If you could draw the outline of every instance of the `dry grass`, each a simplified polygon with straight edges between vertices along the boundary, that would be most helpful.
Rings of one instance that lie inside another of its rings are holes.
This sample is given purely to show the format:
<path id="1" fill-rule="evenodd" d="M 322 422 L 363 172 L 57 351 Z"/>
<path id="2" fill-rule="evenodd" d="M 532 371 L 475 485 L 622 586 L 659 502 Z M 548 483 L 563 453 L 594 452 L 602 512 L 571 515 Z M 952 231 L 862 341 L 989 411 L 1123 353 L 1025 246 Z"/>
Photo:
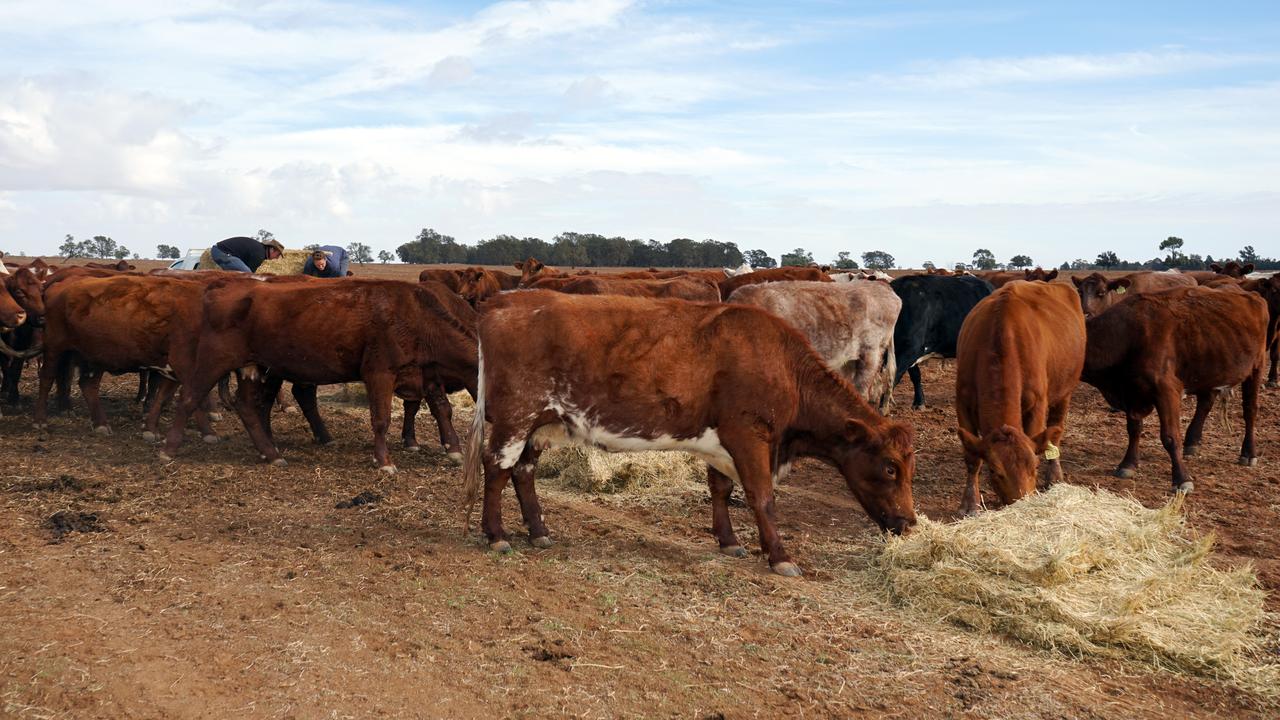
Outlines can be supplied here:
<path id="1" fill-rule="evenodd" d="M 260 274 L 289 275 L 300 275 L 311 252 L 303 249 L 286 249 L 280 258 L 265 260 L 259 267 L 256 272 Z M 210 250 L 205 250 L 199 262 L 200 269 L 214 269 L 218 267 L 212 258 Z"/>
<path id="2" fill-rule="evenodd" d="M 549 450 L 542 455 L 537 470 L 537 477 L 557 477 L 568 487 L 592 493 L 610 494 L 640 492 L 701 483 L 706 473 L 705 464 L 694 456 L 680 452 L 642 452 L 610 453 L 593 448 L 572 446 Z"/>
<path id="3" fill-rule="evenodd" d="M 1280 697 L 1280 666 L 1264 659 L 1275 628 L 1264 609 L 1265 593 L 1249 565 L 1222 570 L 1210 563 L 1213 535 L 1198 536 L 1185 526 L 1181 495 L 1159 510 L 1148 510 L 1133 500 L 1062 483 L 1047 492 L 1022 500 L 1006 509 L 944 525 L 924 519 L 910 536 L 888 540 L 872 568 L 896 601 L 931 616 L 1079 656 L 1127 657 L 1166 669 L 1227 680 L 1265 697 Z"/>

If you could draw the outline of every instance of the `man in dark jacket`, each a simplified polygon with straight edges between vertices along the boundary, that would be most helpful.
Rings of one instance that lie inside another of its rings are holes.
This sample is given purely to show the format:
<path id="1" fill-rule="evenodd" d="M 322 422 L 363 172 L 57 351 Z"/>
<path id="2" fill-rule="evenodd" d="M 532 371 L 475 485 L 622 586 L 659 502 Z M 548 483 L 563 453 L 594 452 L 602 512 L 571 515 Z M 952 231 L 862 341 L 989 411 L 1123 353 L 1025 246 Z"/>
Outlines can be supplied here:
<path id="1" fill-rule="evenodd" d="M 348 264 L 348 258 L 344 249 L 337 246 L 321 246 L 312 252 L 304 265 L 303 274 L 321 278 L 340 278 L 347 276 Z"/>
<path id="2" fill-rule="evenodd" d="M 254 273 L 265 260 L 278 258 L 282 255 L 284 247 L 278 240 L 271 238 L 264 242 L 253 238 L 240 236 L 225 239 L 214 245 L 210 250 L 213 260 L 221 270 Z"/>

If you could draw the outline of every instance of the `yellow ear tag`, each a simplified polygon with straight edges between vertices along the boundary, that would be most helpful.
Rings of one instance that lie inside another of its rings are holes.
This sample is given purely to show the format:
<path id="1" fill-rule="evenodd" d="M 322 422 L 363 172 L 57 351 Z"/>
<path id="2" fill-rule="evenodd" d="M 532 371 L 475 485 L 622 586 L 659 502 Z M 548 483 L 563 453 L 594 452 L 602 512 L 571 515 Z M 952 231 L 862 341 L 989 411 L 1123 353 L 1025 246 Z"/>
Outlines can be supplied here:
<path id="1" fill-rule="evenodd" d="M 1049 443 L 1044 453 L 1044 460 L 1057 460 L 1060 456 L 1060 449 L 1051 443 Z"/>
<path id="2" fill-rule="evenodd" d="M 1120 286 L 1115 289 L 1116 294 L 1123 294 L 1126 292 L 1127 288 L 1124 286 Z"/>

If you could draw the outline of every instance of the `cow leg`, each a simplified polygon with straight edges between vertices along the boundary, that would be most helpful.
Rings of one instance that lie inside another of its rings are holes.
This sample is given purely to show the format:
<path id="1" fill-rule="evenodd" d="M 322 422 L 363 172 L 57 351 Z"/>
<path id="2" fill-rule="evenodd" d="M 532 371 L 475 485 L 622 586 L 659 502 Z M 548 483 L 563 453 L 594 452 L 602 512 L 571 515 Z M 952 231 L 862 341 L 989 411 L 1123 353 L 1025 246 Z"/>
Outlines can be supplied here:
<path id="1" fill-rule="evenodd" d="M 38 373 L 39 386 L 36 400 L 33 410 L 33 425 L 38 430 L 48 427 L 47 411 L 49 392 L 54 383 L 60 362 L 60 354 L 51 349 L 45 354 Z"/>
<path id="2" fill-rule="evenodd" d="M 484 473 L 484 483 L 481 525 L 491 550 L 508 553 L 511 549 L 504 529 L 501 514 L 501 498 L 502 492 L 512 475 L 512 469 L 498 467 L 495 450 L 501 447 L 491 441 L 483 459 Z"/>
<path id="3" fill-rule="evenodd" d="M 1184 457 L 1195 457 L 1198 453 L 1198 448 L 1201 443 L 1203 427 L 1206 420 L 1212 409 L 1217 394 L 1212 391 L 1196 393 L 1196 408 L 1192 419 L 1187 429 L 1184 440 L 1182 453 Z"/>
<path id="4" fill-rule="evenodd" d="M 925 407 L 925 400 L 923 390 L 921 372 L 918 365 L 913 365 L 907 371 L 913 387 L 913 401 L 912 405 L 913 409 L 921 409 Z"/>
<path id="5" fill-rule="evenodd" d="M 975 516 L 983 506 L 980 485 L 980 473 L 983 463 L 982 455 L 973 454 L 965 449 L 964 455 L 966 470 L 966 484 L 959 511 L 962 516 Z"/>
<path id="6" fill-rule="evenodd" d="M 378 469 L 393 475 L 397 471 L 390 459 L 386 438 L 390 423 L 391 410 L 395 384 L 395 376 L 391 373 L 378 372 L 366 374 L 364 380 L 369 402 L 370 416 L 374 439 L 374 459 Z"/>
<path id="7" fill-rule="evenodd" d="M 1242 399 L 1245 429 L 1241 452 L 1238 462 L 1242 465 L 1253 466 L 1257 464 L 1257 453 L 1255 443 L 1255 425 L 1258 407 L 1258 394 L 1261 381 L 1261 366 L 1260 364 L 1242 384 Z"/>
<path id="8" fill-rule="evenodd" d="M 334 441 L 318 410 L 317 394 L 318 386 L 310 384 L 292 383 L 291 393 L 305 418 L 312 432 L 315 442 L 320 445 L 328 445 Z M 264 403 L 265 407 L 270 407 L 270 403 Z"/>
<path id="9" fill-rule="evenodd" d="M 159 381 L 150 383 L 148 390 L 149 398 L 144 421 L 144 431 L 141 435 L 146 442 L 153 442 L 159 438 L 158 424 L 164 405 L 169 402 L 178 387 L 177 382 L 159 375 Z"/>
<path id="10" fill-rule="evenodd" d="M 426 383 L 424 387 L 424 396 L 437 425 L 441 439 L 441 443 L 446 451 L 448 459 L 455 465 L 461 465 L 462 460 L 461 444 L 452 422 L 452 407 L 441 386 L 436 383 Z M 406 423 L 408 421 L 407 406 L 406 407 Z"/>
<path id="11" fill-rule="evenodd" d="M 748 552 L 741 544 L 734 531 L 729 513 L 728 506 L 733 486 L 733 480 L 708 464 L 707 469 L 707 479 L 711 500 L 713 519 L 713 532 L 719 545 L 720 552 L 733 557 L 748 557 Z"/>
<path id="12" fill-rule="evenodd" d="M 61 354 L 54 368 L 57 384 L 57 393 L 55 405 L 55 412 L 60 413 L 69 412 L 71 408 L 71 401 L 70 390 L 71 374 L 74 366 L 72 353 Z"/>
<path id="13" fill-rule="evenodd" d="M 19 358 L 6 358 L 4 365 L 4 370 L 3 389 L 6 399 L 9 404 L 18 404 L 20 400 L 19 383 L 25 361 Z"/>
<path id="14" fill-rule="evenodd" d="M 550 547 L 553 543 L 545 526 L 542 512 L 535 488 L 534 473 L 538 459 L 542 451 L 529 444 L 525 449 L 519 461 L 512 470 L 513 485 L 520 505 L 523 519 L 529 531 L 530 541 L 533 546 L 540 548 Z"/>
<path id="15" fill-rule="evenodd" d="M 1187 477 L 1180 446 L 1180 399 L 1181 393 L 1178 389 L 1168 385 L 1164 385 L 1156 388 L 1156 407 L 1160 424 L 1160 437 L 1162 445 L 1170 457 L 1172 468 L 1172 485 L 1176 492 L 1190 492 L 1194 486 Z"/>
<path id="16" fill-rule="evenodd" d="M 106 416 L 101 404 L 99 390 L 103 374 L 102 372 L 88 367 L 82 367 L 78 383 L 83 397 L 86 403 L 95 433 L 101 435 L 110 435 L 111 433 Z"/>
<path id="17" fill-rule="evenodd" d="M 1128 438 L 1128 443 L 1125 455 L 1120 464 L 1113 473 L 1114 477 L 1125 478 L 1131 478 L 1135 476 L 1139 460 L 1139 442 L 1145 416 L 1151 411 L 1145 411 L 1131 410 L 1126 411 L 1126 427 Z"/>
<path id="18" fill-rule="evenodd" d="M 145 401 L 149 395 L 148 390 L 148 383 L 150 371 L 143 370 L 138 373 L 138 382 L 137 391 L 135 395 L 135 403 L 140 403 Z"/>
<path id="19" fill-rule="evenodd" d="M 250 438 L 262 457 L 271 464 L 284 466 L 286 463 L 263 421 L 263 406 L 270 412 L 270 398 L 264 398 L 264 380 L 250 380 L 243 376 L 238 378 L 235 407 Z"/>
<path id="20" fill-rule="evenodd" d="M 1062 482 L 1064 477 L 1059 457 L 1053 457 L 1042 462 L 1040 470 L 1040 479 L 1039 490 L 1046 490 L 1054 484 Z M 1062 403 L 1049 407 L 1046 419 L 1046 428 L 1055 427 L 1062 428 L 1069 408 L 1069 400 L 1064 400 Z M 1047 448 L 1046 453 L 1051 452 Z"/>
<path id="21" fill-rule="evenodd" d="M 416 438 L 416 416 L 420 409 L 421 400 L 415 399 L 403 399 L 403 406 L 404 410 L 402 422 L 402 444 L 405 450 L 411 452 L 419 452 L 421 448 Z"/>
<path id="22" fill-rule="evenodd" d="M 769 453 L 769 448 L 758 439 L 747 437 L 738 440 L 731 430 L 722 436 L 722 444 L 732 457 L 749 506 L 752 510 L 758 526 L 761 545 L 774 572 L 784 576 L 798 576 L 803 573 L 791 560 L 784 547 L 776 526 L 776 510 Z"/>
<path id="23" fill-rule="evenodd" d="M 1272 388 L 1280 388 L 1280 378 L 1278 378 L 1278 372 L 1280 372 L 1280 341 L 1276 341 L 1272 343 L 1269 351 L 1270 361 L 1270 366 L 1265 387 Z"/>

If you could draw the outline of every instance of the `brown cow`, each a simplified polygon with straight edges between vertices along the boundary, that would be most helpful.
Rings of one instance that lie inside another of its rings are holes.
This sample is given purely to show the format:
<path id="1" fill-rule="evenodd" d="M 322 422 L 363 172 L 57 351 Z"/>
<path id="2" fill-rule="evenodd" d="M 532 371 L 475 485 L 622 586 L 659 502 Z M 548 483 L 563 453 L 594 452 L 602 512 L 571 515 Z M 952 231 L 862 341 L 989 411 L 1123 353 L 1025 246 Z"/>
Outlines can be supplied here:
<path id="1" fill-rule="evenodd" d="M 0 353 L 7 357 L 0 359 L 0 364 L 3 368 L 3 388 L 7 402 L 15 405 L 19 400 L 19 381 L 26 360 L 42 353 L 35 329 L 43 327 L 45 310 L 43 298 L 43 287 L 35 272 L 28 266 L 21 266 L 3 278 L 3 288 L 9 295 L 26 313 L 26 322 L 16 329 L 0 336 Z"/>
<path id="2" fill-rule="evenodd" d="M 1024 279 L 1027 281 L 1051 282 L 1059 276 L 1059 270 L 1055 269 L 1047 271 L 1040 267 L 1035 267 L 1037 268 L 1024 270 Z"/>
<path id="3" fill-rule="evenodd" d="M 451 269 L 429 268 L 421 271 L 419 275 L 419 282 L 434 281 L 442 283 L 451 290 L 456 293 L 460 292 L 461 286 L 461 270 Z"/>
<path id="4" fill-rule="evenodd" d="M 1195 279 L 1185 273 L 1144 271 L 1131 273 L 1118 278 L 1110 279 L 1096 272 L 1082 278 L 1073 276 L 1072 281 L 1079 295 L 1080 304 L 1086 318 L 1096 316 L 1121 300 L 1129 293 L 1142 293 L 1155 292 L 1180 287 L 1191 287 L 1196 285 Z"/>
<path id="5" fill-rule="evenodd" d="M 1017 281 L 1007 284 L 976 304 L 961 326 L 957 347 L 956 409 L 967 472 L 967 481 L 960 512 L 973 515 L 982 504 L 978 475 L 984 461 L 989 465 L 993 487 L 1006 505 L 1035 490 L 1040 454 L 1048 461 L 1040 473 L 1041 487 L 1062 479 L 1058 450 L 1072 393 L 1078 383 L 1085 353 L 1085 321 L 1075 294 L 1064 284 Z"/>
<path id="6" fill-rule="evenodd" d="M 8 290 L 8 282 L 0 283 L 0 331 L 6 331 L 14 329 L 22 325 L 27 320 L 27 312 L 15 299 Z"/>
<path id="7" fill-rule="evenodd" d="M 457 291 L 465 300 L 473 306 L 500 292 L 517 288 L 520 279 L 506 273 L 497 272 L 478 267 L 469 267 L 459 272 L 459 287 Z"/>
<path id="8" fill-rule="evenodd" d="M 996 271 L 982 271 L 974 274 L 990 283 L 993 287 L 997 289 L 1011 282 L 1021 280 L 1027 280 L 1026 271 L 1020 272 Z"/>
<path id="9" fill-rule="evenodd" d="M 176 346 L 187 346 L 194 340 L 192 333 L 199 320 L 200 300 L 206 284 L 193 280 L 131 275 L 116 275 L 104 278 L 84 277 L 72 282 L 62 282 L 50 288 L 46 296 L 46 325 L 38 396 L 33 412 L 36 429 L 47 428 L 48 394 L 53 383 L 74 361 L 80 363 L 80 386 L 96 434 L 111 434 L 98 392 L 103 372 L 121 373 L 158 369 L 163 377 L 158 398 L 151 406 L 146 417 L 144 439 L 156 438 L 160 408 L 176 386 L 172 378 L 171 360 Z M 217 439 L 203 410 L 194 418 L 207 443 Z"/>
<path id="10" fill-rule="evenodd" d="M 831 371 L 800 333 L 779 318 L 755 307 L 613 296 L 577 296 L 535 291 L 501 295 L 485 304 L 480 323 L 482 377 L 464 475 L 468 508 L 480 491 L 483 464 L 483 530 L 493 550 L 510 550 L 501 516 L 501 493 L 511 478 L 534 546 L 551 545 L 534 486 L 534 466 L 543 448 L 566 441 L 590 444 L 610 451 L 682 450 L 707 459 L 714 533 L 724 554 L 746 556 L 731 526 L 727 508 L 734 478 L 742 484 L 772 569 L 781 575 L 798 575 L 775 528 L 773 484 L 797 457 L 816 457 L 837 468 L 860 503 L 880 528 L 900 533 L 916 522 L 910 486 L 915 462 L 910 427 L 882 419 L 845 380 Z M 487 444 L 484 438 L 486 417 L 493 423 Z"/>
<path id="11" fill-rule="evenodd" d="M 1269 388 L 1280 387 L 1277 375 L 1280 364 L 1280 274 L 1274 274 L 1264 278 L 1249 278 L 1242 281 L 1240 286 L 1245 290 L 1259 294 L 1267 303 L 1269 316 L 1267 339 L 1267 345 L 1270 358 L 1270 365 L 1265 386 Z"/>
<path id="12" fill-rule="evenodd" d="M 726 298 L 739 288 L 748 285 L 767 282 L 788 281 L 806 281 L 835 282 L 827 273 L 816 267 L 796 267 L 792 266 L 757 270 L 752 272 L 725 278 L 719 282 L 721 297 Z"/>
<path id="13" fill-rule="evenodd" d="M 512 266 L 521 271 L 519 287 L 531 287 L 533 283 L 540 279 L 554 277 L 566 277 L 567 275 L 547 266 L 537 259 L 531 257 L 523 261 L 515 262 Z"/>
<path id="14" fill-rule="evenodd" d="M 719 290 L 715 284 L 696 277 L 678 277 L 662 280 L 622 279 L 605 276 L 576 277 L 559 287 L 560 292 L 581 295 L 621 295 L 637 297 L 664 298 L 672 298 L 702 302 L 719 302 L 721 298 Z"/>
<path id="15" fill-rule="evenodd" d="M 475 394 L 477 360 L 474 328 L 458 320 L 436 292 L 422 284 L 354 278 L 338 282 L 267 282 L 248 277 L 213 281 L 205 292 L 198 341 L 190 344 L 172 365 L 184 388 L 161 457 L 173 457 L 183 439 L 182 425 L 198 403 L 224 375 L 236 370 L 241 378 L 236 409 L 260 454 L 274 464 L 285 464 L 261 419 L 260 383 L 254 382 L 268 371 L 291 382 L 313 385 L 363 381 L 369 398 L 375 461 L 381 470 L 394 473 L 386 443 L 393 394 L 421 399 L 427 383 L 464 387 Z"/>
<path id="16" fill-rule="evenodd" d="M 847 379 L 863 397 L 883 412 L 887 411 L 895 372 L 894 331 L 903 302 L 887 282 L 829 283 L 799 281 L 757 284 L 739 288 L 726 302 L 754 305 L 771 312 L 787 321 L 802 332 L 829 367 Z"/>
<path id="17" fill-rule="evenodd" d="M 122 259 L 114 263 L 85 262 L 84 267 L 114 270 L 122 272 L 127 271 L 132 271 L 137 269 L 135 266 Z"/>
<path id="18" fill-rule="evenodd" d="M 1126 412 L 1129 441 L 1127 453 L 1114 474 L 1120 477 L 1133 477 L 1138 463 L 1138 442 L 1144 418 L 1155 408 L 1159 415 L 1161 443 L 1171 458 L 1173 490 L 1188 493 L 1193 486 L 1185 471 L 1183 455 L 1192 455 L 1200 442 L 1203 424 L 1212 406 L 1216 389 L 1242 384 L 1245 431 L 1239 461 L 1243 465 L 1256 465 L 1254 433 L 1258 391 L 1265 359 L 1265 345 L 1268 319 L 1266 304 L 1258 295 L 1235 288 L 1215 289 L 1193 287 L 1133 295 L 1088 320 L 1088 348 L 1082 379 L 1098 388 L 1108 402 Z M 1182 445 L 1179 441 L 1181 398 L 1185 392 L 1197 397 L 1197 407 Z"/>

